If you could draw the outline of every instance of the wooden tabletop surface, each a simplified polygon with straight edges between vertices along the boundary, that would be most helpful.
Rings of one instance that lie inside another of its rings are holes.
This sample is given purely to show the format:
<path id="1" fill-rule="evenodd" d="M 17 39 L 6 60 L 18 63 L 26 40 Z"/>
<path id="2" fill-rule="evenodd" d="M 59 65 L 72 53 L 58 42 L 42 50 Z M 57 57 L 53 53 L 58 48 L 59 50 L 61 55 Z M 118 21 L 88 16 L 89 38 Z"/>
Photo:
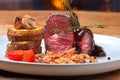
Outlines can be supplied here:
<path id="1" fill-rule="evenodd" d="M 75 11 L 79 18 L 79 21 L 81 25 L 91 25 L 98 24 L 103 25 L 106 27 L 104 28 L 92 28 L 93 33 L 98 34 L 106 35 L 120 38 L 120 13 L 112 12 L 94 12 L 88 11 L 90 12 L 86 11 Z M 67 79 L 84 80 L 120 80 L 120 69 L 118 70 L 106 73 L 94 75 L 84 76 L 65 77 L 52 77 L 46 76 L 48 77 L 42 76 L 36 76 L 28 75 L 13 73 L 1 70 L 0 71 L 0 80 L 30 80 L 28 79 L 34 80 L 39 79 L 37 80 L 52 79 Z M 6 35 L 6 33 L 8 28 L 13 26 L 15 17 L 18 16 L 29 15 L 35 18 L 37 23 L 40 25 L 38 26 L 43 26 L 45 25 L 45 21 L 50 14 L 51 13 L 56 11 L 42 11 L 26 10 L 22 11 L 24 10 L 19 11 L 18 9 L 18 11 L 12 10 L 5 10 L 7 11 L 1 10 L 0 13 L 0 35 Z"/>

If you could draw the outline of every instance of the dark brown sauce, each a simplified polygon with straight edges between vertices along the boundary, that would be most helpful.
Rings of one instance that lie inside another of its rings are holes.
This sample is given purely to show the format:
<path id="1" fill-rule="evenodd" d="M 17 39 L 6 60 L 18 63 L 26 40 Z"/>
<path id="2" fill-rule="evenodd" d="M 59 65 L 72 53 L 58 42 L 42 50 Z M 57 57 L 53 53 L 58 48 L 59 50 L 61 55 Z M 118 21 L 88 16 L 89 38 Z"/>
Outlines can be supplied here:
<path id="1" fill-rule="evenodd" d="M 95 44 L 94 49 L 92 52 L 91 56 L 101 57 L 106 56 L 106 54 L 101 46 L 96 45 Z"/>

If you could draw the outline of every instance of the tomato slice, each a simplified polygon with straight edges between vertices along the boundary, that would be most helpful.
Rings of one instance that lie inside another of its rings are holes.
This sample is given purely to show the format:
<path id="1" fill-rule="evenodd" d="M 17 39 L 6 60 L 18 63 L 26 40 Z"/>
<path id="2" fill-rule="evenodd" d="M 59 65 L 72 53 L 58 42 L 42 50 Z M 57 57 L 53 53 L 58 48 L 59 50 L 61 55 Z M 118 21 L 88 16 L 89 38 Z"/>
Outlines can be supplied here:
<path id="1" fill-rule="evenodd" d="M 35 56 L 34 50 L 32 49 L 28 49 L 30 50 L 19 50 L 7 51 L 6 56 L 8 58 L 12 60 L 21 61 L 30 62 L 34 62 Z"/>
<path id="2" fill-rule="evenodd" d="M 35 54 L 33 49 L 29 49 L 31 50 L 26 50 L 24 55 L 22 61 L 29 62 L 34 62 L 35 58 Z"/>
<path id="3" fill-rule="evenodd" d="M 13 51 L 7 51 L 6 55 L 7 57 L 8 58 L 12 60 L 21 61 L 23 57 L 24 53 L 25 54 L 23 50 L 15 50 Z"/>

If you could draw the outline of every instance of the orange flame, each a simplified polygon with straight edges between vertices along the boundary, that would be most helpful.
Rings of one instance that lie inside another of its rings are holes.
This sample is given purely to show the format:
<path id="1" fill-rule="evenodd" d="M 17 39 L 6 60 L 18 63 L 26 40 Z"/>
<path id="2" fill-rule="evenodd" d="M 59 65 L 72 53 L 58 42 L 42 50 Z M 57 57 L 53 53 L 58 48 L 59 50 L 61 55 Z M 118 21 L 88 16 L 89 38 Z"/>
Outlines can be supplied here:
<path id="1" fill-rule="evenodd" d="M 64 7 L 63 9 L 61 2 L 63 1 L 61 0 L 52 0 L 52 5 L 59 10 L 64 10 Z"/>

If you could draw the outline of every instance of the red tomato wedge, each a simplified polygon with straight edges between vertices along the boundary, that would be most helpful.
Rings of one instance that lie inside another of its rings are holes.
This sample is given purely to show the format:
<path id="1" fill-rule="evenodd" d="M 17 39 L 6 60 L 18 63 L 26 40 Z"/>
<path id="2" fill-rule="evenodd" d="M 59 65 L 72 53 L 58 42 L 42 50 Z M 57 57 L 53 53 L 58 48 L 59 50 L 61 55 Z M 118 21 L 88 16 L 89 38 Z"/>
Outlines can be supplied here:
<path id="1" fill-rule="evenodd" d="M 35 56 L 34 50 L 32 49 L 28 49 L 30 50 L 19 50 L 7 51 L 6 56 L 8 58 L 12 60 L 19 61 L 32 62 L 34 62 Z"/>
<path id="2" fill-rule="evenodd" d="M 11 59 L 12 60 L 21 61 L 24 55 L 25 54 L 23 50 L 15 50 L 13 51 L 7 51 L 7 55 L 6 53 L 7 58 Z"/>
<path id="3" fill-rule="evenodd" d="M 34 62 L 35 57 L 34 50 L 32 49 L 25 51 L 25 53 L 23 57 L 22 61 L 29 62 Z"/>

